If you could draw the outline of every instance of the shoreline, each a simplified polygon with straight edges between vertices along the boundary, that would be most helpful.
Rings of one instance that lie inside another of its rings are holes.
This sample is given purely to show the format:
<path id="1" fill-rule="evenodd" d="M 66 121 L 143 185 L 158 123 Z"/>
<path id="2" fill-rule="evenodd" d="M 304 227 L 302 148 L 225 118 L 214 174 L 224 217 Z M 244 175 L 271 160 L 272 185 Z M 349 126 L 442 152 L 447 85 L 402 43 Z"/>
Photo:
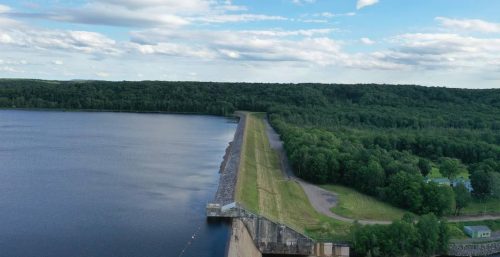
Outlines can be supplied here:
<path id="1" fill-rule="evenodd" d="M 80 109 L 74 108 L 76 109 L 54 108 L 18 108 L 4 107 L 0 107 L 0 112 L 1 110 L 12 111 L 29 111 L 52 112 L 69 112 L 67 113 L 76 112 L 101 113 L 121 113 L 144 114 L 158 114 L 181 115 L 191 115 L 208 116 L 221 117 L 232 118 L 237 115 L 225 115 L 211 114 L 200 112 L 180 112 L 158 111 L 149 111 L 127 110 L 100 109 Z"/>
<path id="2" fill-rule="evenodd" d="M 236 192 L 236 188 L 240 166 L 241 154 L 246 125 L 246 113 L 242 112 L 235 112 L 234 116 L 239 117 L 239 121 L 232 141 L 228 145 L 219 170 L 220 175 L 218 187 L 214 199 L 214 203 L 220 204 L 222 206 L 230 203 L 235 202 Z"/>
<path id="3" fill-rule="evenodd" d="M 214 197 L 214 203 L 220 204 L 221 206 L 232 203 L 236 201 L 236 190 L 241 159 L 243 142 L 246 128 L 247 113 L 243 112 L 235 112 L 233 116 L 239 118 L 235 133 L 232 141 L 228 143 L 223 159 L 220 165 L 219 172 L 220 176 L 217 190 Z M 226 246 L 225 257 L 249 256 L 254 257 L 260 257 L 262 256 L 254 244 L 249 233 L 241 221 L 233 219 L 230 223 L 229 228 L 229 237 L 226 242 Z"/>

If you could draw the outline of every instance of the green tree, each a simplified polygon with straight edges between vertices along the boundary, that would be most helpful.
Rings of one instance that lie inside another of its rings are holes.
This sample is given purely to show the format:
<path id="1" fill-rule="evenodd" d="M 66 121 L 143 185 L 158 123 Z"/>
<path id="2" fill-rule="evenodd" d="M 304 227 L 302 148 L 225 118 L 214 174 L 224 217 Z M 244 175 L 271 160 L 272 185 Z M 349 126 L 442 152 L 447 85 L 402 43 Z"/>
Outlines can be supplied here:
<path id="1" fill-rule="evenodd" d="M 371 160 L 366 167 L 365 165 L 359 169 L 357 177 L 358 181 L 358 186 L 360 190 L 371 195 L 375 195 L 379 187 L 382 187 L 385 183 L 385 174 L 383 169 L 379 163 L 375 160 Z"/>
<path id="2" fill-rule="evenodd" d="M 493 183 L 492 178 L 489 173 L 481 170 L 477 170 L 472 173 L 470 178 L 471 180 L 471 184 L 473 188 L 473 195 L 479 198 L 485 198 L 491 196 L 492 192 L 492 185 Z"/>
<path id="3" fill-rule="evenodd" d="M 447 158 L 446 157 L 441 159 L 439 167 L 440 173 L 444 176 L 450 179 L 454 178 L 455 177 L 463 170 L 463 167 L 459 159 Z"/>
<path id="4" fill-rule="evenodd" d="M 386 189 L 386 195 L 390 202 L 397 206 L 408 209 L 414 212 L 420 212 L 423 203 L 422 188 L 423 184 L 421 176 L 414 175 L 403 172 L 400 172 L 390 178 L 388 186 Z"/>
<path id="5" fill-rule="evenodd" d="M 497 198 L 500 198 L 500 173 L 493 173 L 491 174 L 492 180 L 492 195 Z"/>
<path id="6" fill-rule="evenodd" d="M 418 163 L 418 167 L 422 175 L 423 176 L 425 177 L 431 172 L 432 168 L 430 161 L 426 159 L 422 158 L 420 158 Z"/>
<path id="7" fill-rule="evenodd" d="M 421 213 L 433 213 L 436 215 L 440 216 L 451 213 L 455 203 L 454 193 L 452 188 L 448 186 L 439 185 L 435 183 L 431 182 L 432 183 L 425 184 L 423 188 L 424 201 L 423 201 Z"/>
<path id="8" fill-rule="evenodd" d="M 449 227 L 446 221 L 444 220 L 440 220 L 439 223 L 439 236 L 437 253 L 442 255 L 446 255 L 448 252 L 450 236 Z"/>
<path id="9" fill-rule="evenodd" d="M 388 233 L 391 239 L 390 242 L 393 254 L 391 256 L 408 256 L 406 255 L 414 256 L 418 256 L 421 252 L 418 246 L 419 240 L 419 236 L 418 232 L 416 228 L 412 222 L 407 222 L 402 220 L 400 221 L 396 221 L 391 224 L 388 229 Z"/>
<path id="10" fill-rule="evenodd" d="M 459 215 L 460 214 L 460 210 L 468 206 L 472 199 L 471 195 L 464 184 L 462 183 L 458 183 L 453 189 L 455 196 L 456 205 L 455 208 L 455 215 Z"/>
<path id="11" fill-rule="evenodd" d="M 422 251 L 422 256 L 430 256 L 434 255 L 437 251 L 439 247 L 439 239 L 440 229 L 439 222 L 437 218 L 434 214 L 428 214 L 422 216 L 417 224 L 417 229 L 420 236 L 419 244 Z"/>

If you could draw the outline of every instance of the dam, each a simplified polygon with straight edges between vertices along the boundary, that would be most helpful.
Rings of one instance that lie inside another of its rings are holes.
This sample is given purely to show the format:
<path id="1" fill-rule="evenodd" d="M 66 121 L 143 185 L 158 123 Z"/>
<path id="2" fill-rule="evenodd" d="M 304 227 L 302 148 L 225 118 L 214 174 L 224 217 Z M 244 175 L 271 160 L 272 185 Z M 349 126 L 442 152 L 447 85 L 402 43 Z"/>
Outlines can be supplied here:
<path id="1" fill-rule="evenodd" d="M 228 251 L 228 257 L 245 256 L 262 256 L 262 254 L 277 255 L 302 256 L 335 257 L 345 257 L 349 256 L 349 247 L 346 243 L 322 242 L 318 242 L 288 225 L 279 222 L 253 212 L 249 210 L 235 200 L 235 190 L 237 181 L 240 162 L 241 152 L 245 132 L 246 120 L 246 113 L 235 113 L 240 118 L 233 141 L 229 145 L 220 168 L 220 174 L 219 185 L 213 202 L 206 205 L 206 214 L 207 218 L 212 220 L 223 219 L 232 219 L 232 233 L 231 240 Z"/>

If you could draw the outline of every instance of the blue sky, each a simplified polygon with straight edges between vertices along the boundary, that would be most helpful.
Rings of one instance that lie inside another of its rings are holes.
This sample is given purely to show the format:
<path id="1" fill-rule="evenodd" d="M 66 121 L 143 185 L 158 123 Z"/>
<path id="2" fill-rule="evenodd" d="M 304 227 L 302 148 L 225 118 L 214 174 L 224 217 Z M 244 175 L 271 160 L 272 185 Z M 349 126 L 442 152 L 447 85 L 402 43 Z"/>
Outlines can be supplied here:
<path id="1" fill-rule="evenodd" d="M 0 77 L 11 78 L 132 80 L 178 80 L 211 81 L 356 83 L 389 83 L 472 88 L 500 88 L 500 1 L 482 0 L 254 0 L 69 0 L 0 0 Z"/>

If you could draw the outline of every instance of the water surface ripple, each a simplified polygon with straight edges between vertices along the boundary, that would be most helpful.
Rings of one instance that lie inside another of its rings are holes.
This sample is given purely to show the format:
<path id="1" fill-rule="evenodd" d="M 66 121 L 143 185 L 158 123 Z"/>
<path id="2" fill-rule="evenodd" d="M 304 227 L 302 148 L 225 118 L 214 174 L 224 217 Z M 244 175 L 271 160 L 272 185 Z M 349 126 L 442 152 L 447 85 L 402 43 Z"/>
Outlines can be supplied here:
<path id="1" fill-rule="evenodd" d="M 212 199 L 218 183 L 218 169 L 226 146 L 233 136 L 237 124 L 220 117 L 152 114 L 18 111 L 4 110 L 0 112 L 0 257 L 75 257 L 79 256 L 108 257 L 112 256 L 129 257 L 150 257 L 179 256 L 186 245 L 185 257 L 219 257 L 224 255 L 229 227 L 225 224 L 207 224 L 204 215 L 204 205 Z"/>

